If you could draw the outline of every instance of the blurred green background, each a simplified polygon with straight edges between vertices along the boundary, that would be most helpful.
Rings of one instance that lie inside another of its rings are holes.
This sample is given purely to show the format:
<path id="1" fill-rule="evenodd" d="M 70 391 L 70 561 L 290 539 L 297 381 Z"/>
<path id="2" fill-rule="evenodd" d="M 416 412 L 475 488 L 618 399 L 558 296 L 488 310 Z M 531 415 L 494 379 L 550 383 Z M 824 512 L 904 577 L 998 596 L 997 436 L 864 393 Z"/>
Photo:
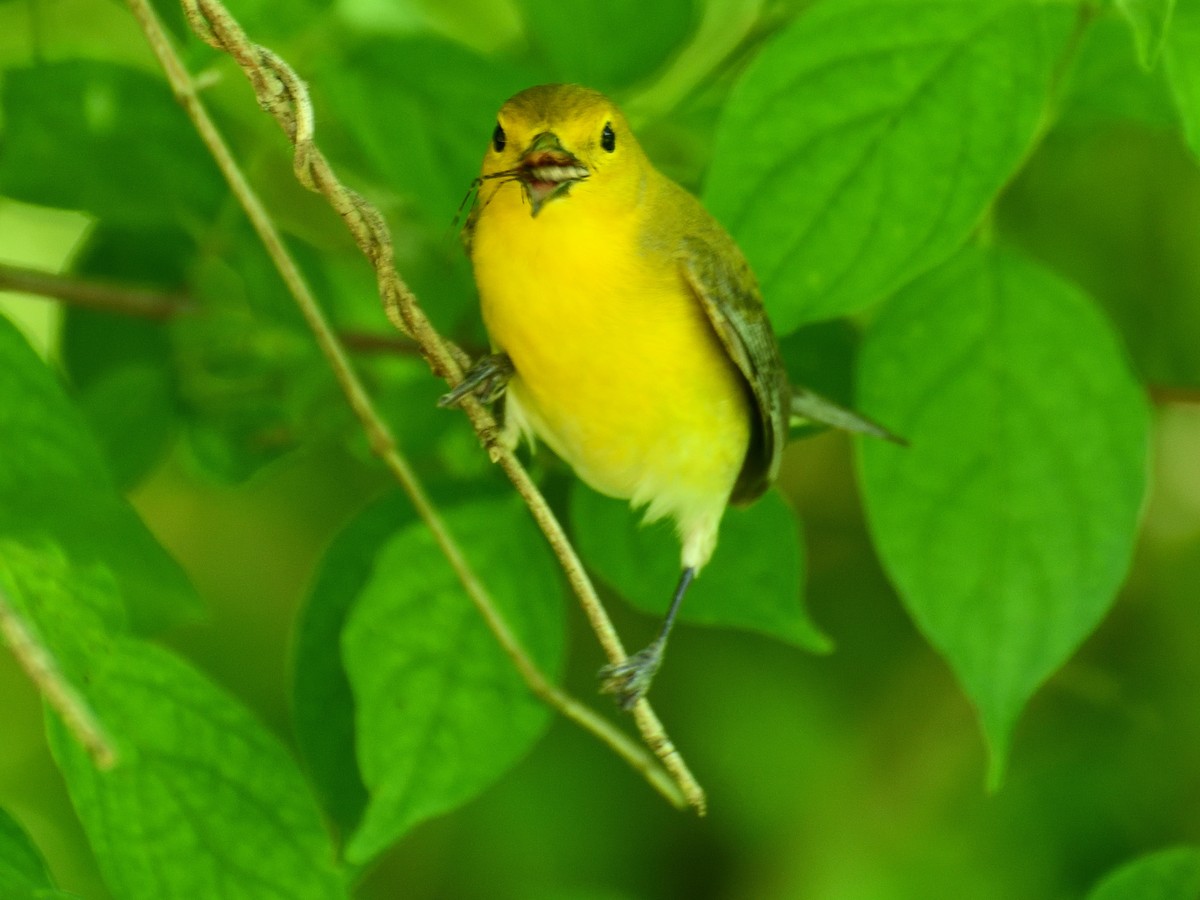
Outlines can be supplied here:
<path id="1" fill-rule="evenodd" d="M 1037 696 L 1018 726 L 1006 781 L 994 795 L 984 789 L 987 761 L 974 714 L 945 665 L 915 631 L 875 560 L 856 493 L 852 444 L 840 435 L 822 435 L 789 448 L 781 485 L 804 522 L 809 563 L 806 603 L 837 649 L 820 658 L 757 636 L 683 626 L 655 690 L 655 704 L 711 796 L 707 819 L 675 813 L 597 743 L 561 721 L 501 783 L 455 813 L 421 825 L 365 875 L 362 898 L 889 900 L 953 897 L 1046 900 L 1081 897 L 1102 875 L 1127 859 L 1167 846 L 1200 842 L 1200 451 L 1200 172 L 1168 110 L 1160 74 L 1138 69 L 1130 36 L 1104 11 L 1082 49 L 1058 121 L 998 204 L 990 224 L 998 240 L 1018 245 L 1087 289 L 1106 308 L 1155 399 L 1152 488 L 1132 574 L 1105 623 Z M 593 7 L 480 0 L 459 4 L 311 0 L 281 13 L 269 5 L 229 4 L 246 26 L 312 80 L 325 147 L 396 222 L 419 221 L 426 231 L 400 242 L 400 263 L 427 260 L 411 277 L 441 326 L 479 341 L 469 278 L 447 231 L 464 184 L 448 169 L 444 182 L 424 185 L 424 207 L 408 206 L 405 156 L 387 143 L 371 144 L 365 118 L 411 115 L 415 151 L 439 158 L 438 127 L 499 103 L 511 91 L 485 77 L 479 58 L 501 59 L 515 87 L 553 74 L 618 91 L 661 167 L 696 190 L 702 182 L 708 142 L 729 79 L 795 10 L 787 4 L 717 2 L 636 34 L 611 30 L 635 4 L 615 3 L 610 19 Z M 290 742 L 288 654 L 296 615 L 321 554 L 338 529 L 388 485 L 359 444 L 337 439 L 346 417 L 320 375 L 295 418 L 307 428 L 262 451 L 263 421 L 213 425 L 194 382 L 188 416 L 126 480 L 134 504 L 210 605 L 208 619 L 166 638 Z M 0 802 L 30 831 L 62 886 L 91 899 L 106 895 L 43 738 L 41 703 L 10 657 L 0 653 Z M 164 5 L 198 71 L 221 72 L 212 100 L 278 215 L 316 248 L 345 256 L 332 273 L 339 324 L 381 334 L 387 329 L 334 219 L 292 183 L 282 144 L 234 74 L 184 33 L 177 12 Z M 91 0 L 0 3 L 0 66 L 79 57 L 154 67 L 123 6 Z M 0 262 L 58 271 L 72 266 L 93 235 L 90 217 L 0 199 Z M 433 60 L 454 52 L 463 105 L 434 122 L 387 93 L 394 38 Z M 63 309 L 47 300 L 5 295 L 0 301 L 50 359 L 62 359 Z M 602 656 L 574 610 L 567 687 L 589 697 Z M 482 466 L 463 423 L 437 425 L 440 451 L 472 474 Z M 312 352 L 266 330 L 257 333 L 287 378 Z M 605 40 L 636 40 L 644 68 L 613 67 Z M 626 635 L 649 634 L 653 621 L 616 605 L 617 624 Z M 820 376 L 835 395 L 847 393 L 845 353 Z M 420 421 L 396 423 L 402 444 L 426 445 Z M 73 312 L 66 330 L 109 327 Z M 228 292 L 228 276 L 213 263 L 214 294 Z M 93 392 L 86 407 L 106 416 L 114 409 Z M 492 123 L 466 122 L 481 135 L 480 153 Z M 223 370 L 239 389 L 248 375 Z"/>

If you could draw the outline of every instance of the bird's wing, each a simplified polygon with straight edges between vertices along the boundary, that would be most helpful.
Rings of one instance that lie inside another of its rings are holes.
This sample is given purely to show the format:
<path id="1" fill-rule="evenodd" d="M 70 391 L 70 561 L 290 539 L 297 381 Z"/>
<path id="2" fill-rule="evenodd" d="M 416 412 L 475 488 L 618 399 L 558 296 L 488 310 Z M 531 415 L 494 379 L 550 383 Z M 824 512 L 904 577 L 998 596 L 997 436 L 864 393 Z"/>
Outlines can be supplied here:
<path id="1" fill-rule="evenodd" d="M 700 301 L 716 333 L 750 388 L 758 413 L 756 434 L 731 499 L 738 502 L 749 502 L 763 493 L 776 478 L 788 431 L 790 406 L 788 381 L 781 359 L 777 340 L 767 317 L 755 278 L 743 256 L 732 240 L 713 222 L 712 226 L 682 237 L 681 253 L 684 277 Z"/>

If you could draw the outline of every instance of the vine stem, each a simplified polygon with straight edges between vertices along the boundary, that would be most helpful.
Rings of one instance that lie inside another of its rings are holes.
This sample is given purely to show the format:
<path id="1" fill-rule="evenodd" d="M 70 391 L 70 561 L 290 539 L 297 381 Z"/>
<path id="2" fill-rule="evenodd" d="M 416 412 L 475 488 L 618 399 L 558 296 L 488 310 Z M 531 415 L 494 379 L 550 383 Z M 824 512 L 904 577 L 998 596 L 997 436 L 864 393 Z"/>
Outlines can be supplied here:
<path id="1" fill-rule="evenodd" d="M 661 762 L 662 769 L 617 727 L 557 688 L 540 672 L 521 647 L 441 519 L 367 394 L 258 196 L 250 186 L 199 97 L 194 83 L 147 0 L 127 0 L 174 92 L 247 215 L 306 320 L 374 451 L 407 493 L 473 601 L 533 693 L 608 745 L 674 804 L 705 811 L 705 796 L 647 701 L 639 701 L 633 716 L 646 744 Z M 218 0 L 182 0 L 191 28 L 206 42 L 233 57 L 249 79 L 260 105 L 275 117 L 294 147 L 294 174 L 304 186 L 323 195 L 345 223 L 375 270 L 385 311 L 395 327 L 415 340 L 434 373 L 455 385 L 461 378 L 467 355 L 438 335 L 394 267 L 391 237 L 380 212 L 359 195 L 342 185 L 313 141 L 314 123 L 306 86 L 276 53 L 250 42 L 239 24 Z M 552 546 L 608 658 L 615 663 L 624 660 L 626 653 L 580 562 L 550 508 L 519 462 L 499 441 L 496 424 L 489 411 L 472 397 L 460 404 L 492 458 L 510 478 Z"/>
<path id="2" fill-rule="evenodd" d="M 119 760 L 113 743 L 91 707 L 63 675 L 53 655 L 42 643 L 18 613 L 6 593 L 0 588 L 0 636 L 8 646 L 14 657 L 50 707 L 57 713 L 68 730 L 85 749 L 99 770 L 111 770 Z"/>

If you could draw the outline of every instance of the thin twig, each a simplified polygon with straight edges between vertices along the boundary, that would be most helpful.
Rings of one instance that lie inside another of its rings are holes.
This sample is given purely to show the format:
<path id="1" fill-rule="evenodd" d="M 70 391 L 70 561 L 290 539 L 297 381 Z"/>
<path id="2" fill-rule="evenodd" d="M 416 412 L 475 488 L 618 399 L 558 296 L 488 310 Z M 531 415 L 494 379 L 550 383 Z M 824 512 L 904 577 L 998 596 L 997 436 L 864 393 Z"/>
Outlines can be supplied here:
<path id="1" fill-rule="evenodd" d="M 109 770 L 116 765 L 118 758 L 114 745 L 91 707 L 63 675 L 52 653 L 42 644 L 16 611 L 7 595 L 0 588 L 0 635 L 7 644 L 17 661 L 51 708 L 59 715 L 67 729 L 85 749 L 99 770 Z"/>
<path id="2" fill-rule="evenodd" d="M 658 755 L 673 780 L 664 779 L 648 757 L 619 730 L 558 690 L 541 674 L 518 645 L 420 485 L 366 393 L 256 194 L 251 189 L 196 93 L 195 86 L 146 0 L 128 0 L 174 91 L 247 214 L 297 302 L 375 451 L 410 497 L 473 600 L 535 694 L 609 745 L 677 805 L 689 804 L 702 813 L 705 798 L 645 700 L 634 713 L 648 746 Z M 303 82 L 272 52 L 249 42 L 241 28 L 222 5 L 214 0 L 184 0 L 184 11 L 199 37 L 233 56 L 249 78 L 260 104 L 276 118 L 295 147 L 294 170 L 303 185 L 323 194 L 343 220 L 375 269 L 386 312 L 395 326 L 416 341 L 435 374 L 454 383 L 461 379 L 466 354 L 440 338 L 395 270 L 390 234 L 378 210 L 341 184 L 313 141 L 312 111 Z M 495 421 L 483 406 L 470 397 L 462 405 L 484 444 L 517 485 L 556 550 L 594 625 L 602 622 L 601 641 L 610 658 L 620 662 L 626 656 L 575 554 L 561 552 L 566 539 L 542 497 L 512 455 L 498 444 Z"/>
<path id="3" fill-rule="evenodd" d="M 1163 385 L 1149 385 L 1147 389 L 1153 402 L 1158 405 L 1173 404 L 1200 404 L 1200 388 L 1194 387 L 1171 386 Z"/>
<path id="4" fill-rule="evenodd" d="M 182 294 L 166 293 L 123 285 L 102 283 L 46 271 L 26 268 L 0 263 L 0 291 L 8 291 L 55 299 L 76 307 L 118 315 L 162 321 L 197 312 L 197 308 L 189 297 Z M 420 354 L 420 349 L 412 339 L 400 335 L 341 330 L 338 335 L 343 345 L 353 352 L 365 355 L 411 356 Z"/>
<path id="5" fill-rule="evenodd" d="M 56 298 L 78 307 L 164 321 L 194 308 L 185 296 L 123 286 L 110 285 L 53 273 L 0 263 L 0 291 L 11 291 Z"/>

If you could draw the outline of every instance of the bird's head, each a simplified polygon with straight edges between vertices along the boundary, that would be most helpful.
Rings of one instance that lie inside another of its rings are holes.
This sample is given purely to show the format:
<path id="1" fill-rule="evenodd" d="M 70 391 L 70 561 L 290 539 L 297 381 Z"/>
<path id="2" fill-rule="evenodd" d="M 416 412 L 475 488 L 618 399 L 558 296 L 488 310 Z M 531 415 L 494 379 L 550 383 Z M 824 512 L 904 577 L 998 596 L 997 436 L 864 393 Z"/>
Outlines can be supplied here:
<path id="1" fill-rule="evenodd" d="M 549 204 L 558 202 L 576 193 L 619 193 L 620 186 L 640 177 L 643 155 L 621 112 L 607 97 L 593 90 L 576 85 L 551 84 L 528 88 L 509 99 L 500 109 L 489 148 L 484 158 L 481 177 L 484 186 L 491 182 L 494 187 L 483 192 L 491 198 L 510 182 L 518 183 L 534 217 Z"/>

